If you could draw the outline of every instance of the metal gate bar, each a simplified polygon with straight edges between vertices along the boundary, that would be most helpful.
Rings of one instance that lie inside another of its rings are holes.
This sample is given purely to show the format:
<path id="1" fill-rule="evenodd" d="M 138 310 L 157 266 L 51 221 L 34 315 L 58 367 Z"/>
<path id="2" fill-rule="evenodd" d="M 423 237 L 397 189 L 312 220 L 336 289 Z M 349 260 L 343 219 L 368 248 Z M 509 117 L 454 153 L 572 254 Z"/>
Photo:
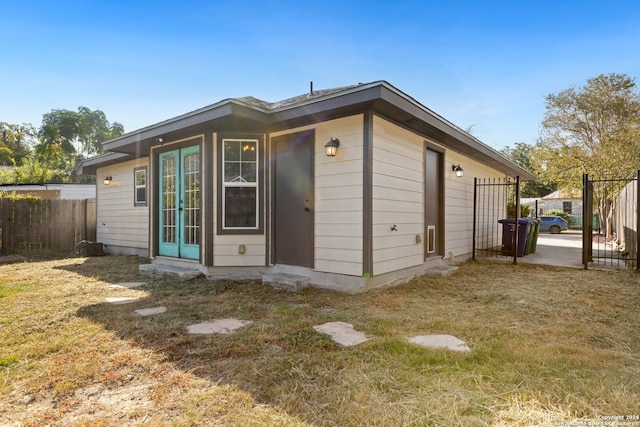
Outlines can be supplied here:
<path id="1" fill-rule="evenodd" d="M 583 245 L 582 260 L 585 270 L 590 263 L 619 268 L 631 268 L 640 269 L 640 169 L 634 178 L 616 178 L 591 179 L 588 174 L 583 174 Z M 598 232 L 594 234 L 596 227 Z"/>
<path id="2" fill-rule="evenodd" d="M 478 257 L 501 258 L 513 258 L 514 263 L 517 263 L 518 234 L 518 219 L 520 210 L 519 191 L 519 176 L 515 182 L 508 178 L 474 178 L 474 204 L 473 217 L 472 260 Z M 513 235 L 513 241 L 507 246 L 503 240 L 502 225 L 498 221 L 507 217 L 507 208 L 510 202 L 514 204 L 516 212 L 515 231 Z"/>

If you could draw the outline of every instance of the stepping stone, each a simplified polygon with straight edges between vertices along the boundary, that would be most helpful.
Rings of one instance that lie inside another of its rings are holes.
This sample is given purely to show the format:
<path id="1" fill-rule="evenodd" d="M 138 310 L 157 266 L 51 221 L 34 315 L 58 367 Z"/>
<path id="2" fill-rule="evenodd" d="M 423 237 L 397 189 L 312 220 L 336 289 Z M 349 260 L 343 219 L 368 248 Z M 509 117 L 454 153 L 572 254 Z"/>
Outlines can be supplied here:
<path id="1" fill-rule="evenodd" d="M 133 297 L 109 297 L 104 299 L 109 303 L 112 304 L 119 305 L 131 303 L 136 302 L 141 300 L 141 298 Z"/>
<path id="2" fill-rule="evenodd" d="M 353 346 L 369 340 L 362 332 L 354 330 L 352 324 L 338 321 L 339 322 L 329 322 L 322 325 L 312 327 L 318 332 L 330 335 L 334 341 L 344 346 Z"/>
<path id="3" fill-rule="evenodd" d="M 459 352 L 467 352 L 472 351 L 465 342 L 451 335 L 427 335 L 423 336 L 417 336 L 409 339 L 410 342 L 422 346 L 437 349 L 447 349 Z"/>
<path id="4" fill-rule="evenodd" d="M 163 313 L 167 311 L 166 307 L 162 306 L 159 307 L 142 309 L 135 310 L 135 314 L 136 313 L 141 316 L 148 316 Z"/>
<path id="5" fill-rule="evenodd" d="M 121 282 L 123 283 L 118 283 L 107 286 L 107 288 L 112 289 L 126 289 L 139 287 L 147 284 L 145 283 L 147 282 Z"/>
<path id="6" fill-rule="evenodd" d="M 209 322 L 188 326 L 188 333 L 191 334 L 230 334 L 236 330 L 254 322 L 251 321 L 247 321 L 229 318 L 227 319 L 220 319 Z"/>

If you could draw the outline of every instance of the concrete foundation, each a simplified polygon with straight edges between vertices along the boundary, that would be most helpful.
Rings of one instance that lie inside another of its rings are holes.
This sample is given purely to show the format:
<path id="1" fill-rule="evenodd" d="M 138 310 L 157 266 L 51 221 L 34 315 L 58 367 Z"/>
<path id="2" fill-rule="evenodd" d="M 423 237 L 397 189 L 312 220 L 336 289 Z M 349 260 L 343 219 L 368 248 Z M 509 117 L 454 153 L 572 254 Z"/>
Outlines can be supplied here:
<path id="1" fill-rule="evenodd" d="M 176 280 L 190 280 L 204 275 L 208 280 L 258 281 L 276 287 L 292 291 L 298 291 L 308 286 L 353 294 L 367 291 L 371 289 L 402 284 L 422 275 L 448 276 L 457 272 L 457 267 L 449 264 L 450 259 L 434 258 L 426 261 L 420 265 L 371 277 L 352 276 L 318 271 L 305 267 L 281 265 L 258 267 L 210 267 L 204 266 L 194 261 L 163 257 L 154 259 L 151 264 L 140 265 L 139 270 L 141 274 L 155 279 L 172 278 Z"/>

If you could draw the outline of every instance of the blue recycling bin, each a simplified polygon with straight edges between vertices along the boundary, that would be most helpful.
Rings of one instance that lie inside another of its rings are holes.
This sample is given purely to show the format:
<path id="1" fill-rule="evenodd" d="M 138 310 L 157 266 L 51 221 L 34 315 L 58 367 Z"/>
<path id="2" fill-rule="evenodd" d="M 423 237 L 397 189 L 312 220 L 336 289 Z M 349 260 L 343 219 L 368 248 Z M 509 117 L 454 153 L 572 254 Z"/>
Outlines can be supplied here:
<path id="1" fill-rule="evenodd" d="M 505 218 L 497 221 L 503 225 L 502 246 L 502 253 L 505 255 L 509 255 L 513 256 L 514 250 L 515 219 L 515 218 Z M 525 256 L 527 241 L 531 225 L 530 221 L 521 217 L 518 221 L 518 241 L 517 256 L 521 257 Z"/>

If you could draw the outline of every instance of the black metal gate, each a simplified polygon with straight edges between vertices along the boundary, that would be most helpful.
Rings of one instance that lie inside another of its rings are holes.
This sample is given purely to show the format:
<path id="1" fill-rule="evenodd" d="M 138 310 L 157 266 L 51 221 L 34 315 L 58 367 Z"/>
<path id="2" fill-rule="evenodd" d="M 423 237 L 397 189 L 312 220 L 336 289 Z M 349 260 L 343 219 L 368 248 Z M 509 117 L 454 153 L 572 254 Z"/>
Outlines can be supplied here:
<path id="1" fill-rule="evenodd" d="M 640 240 L 639 228 L 640 220 L 640 169 L 635 178 L 612 178 L 593 179 L 587 174 L 583 174 L 583 241 L 582 262 L 586 270 L 590 263 L 602 266 L 621 268 L 631 268 L 640 269 L 640 252 L 639 248 Z"/>
<path id="2" fill-rule="evenodd" d="M 513 264 L 517 263 L 518 249 L 523 242 L 519 242 L 520 212 L 520 180 L 518 176 L 513 180 L 509 178 L 474 179 L 474 200 L 473 223 L 472 258 L 513 258 Z M 503 222 L 509 218 L 514 221 L 508 223 Z"/>

